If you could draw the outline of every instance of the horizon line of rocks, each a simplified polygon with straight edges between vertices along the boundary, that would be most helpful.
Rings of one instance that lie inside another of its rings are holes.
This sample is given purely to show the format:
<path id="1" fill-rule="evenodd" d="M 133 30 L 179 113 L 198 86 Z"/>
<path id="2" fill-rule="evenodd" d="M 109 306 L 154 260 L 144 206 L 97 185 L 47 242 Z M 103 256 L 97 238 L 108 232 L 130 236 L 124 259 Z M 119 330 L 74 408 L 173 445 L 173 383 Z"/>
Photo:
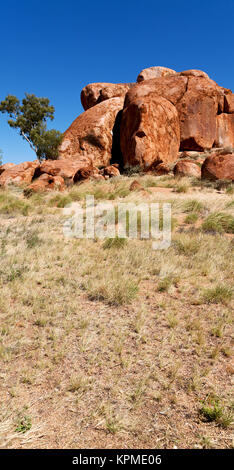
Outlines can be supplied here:
<path id="1" fill-rule="evenodd" d="M 231 90 L 221 87 L 204 72 L 197 70 L 190 70 L 177 73 L 171 69 L 156 66 L 144 70 L 138 75 L 136 84 L 93 83 L 85 86 L 81 92 L 81 101 L 85 111 L 77 117 L 64 133 L 63 140 L 59 150 L 58 160 L 47 160 L 41 165 L 37 162 L 27 162 L 17 165 L 7 164 L 0 167 L 0 187 L 10 183 L 17 184 L 23 181 L 33 185 L 38 190 L 51 189 L 56 185 L 63 189 L 67 180 L 75 183 L 87 178 L 106 179 L 112 176 L 118 176 L 124 169 L 137 167 L 144 172 L 150 172 L 156 175 L 167 174 L 173 170 L 175 176 L 193 176 L 199 178 L 234 180 L 234 96 Z M 55 183 L 53 178 L 63 178 Z"/>

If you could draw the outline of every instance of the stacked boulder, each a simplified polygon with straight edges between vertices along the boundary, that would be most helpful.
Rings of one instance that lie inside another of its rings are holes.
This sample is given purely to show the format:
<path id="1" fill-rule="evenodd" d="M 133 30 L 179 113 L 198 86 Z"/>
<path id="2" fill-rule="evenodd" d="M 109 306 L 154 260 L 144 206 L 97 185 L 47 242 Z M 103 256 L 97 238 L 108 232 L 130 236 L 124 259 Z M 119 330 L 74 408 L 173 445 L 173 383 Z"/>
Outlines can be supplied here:
<path id="1" fill-rule="evenodd" d="M 36 162 L 26 162 L 19 165 L 8 164 L 0 166 L 0 185 L 28 183 L 31 190 L 45 190 L 57 188 L 63 190 L 68 182 L 74 183 L 89 178 L 104 179 L 121 174 L 119 170 L 131 167 L 137 167 L 146 172 L 152 172 L 157 175 L 167 174 L 173 169 L 175 176 L 191 176 L 199 178 L 234 180 L 234 95 L 231 90 L 218 86 L 204 71 L 190 70 L 179 72 L 163 67 L 151 67 L 141 71 L 137 78 L 137 83 L 124 84 L 95 83 L 85 86 L 81 93 L 81 101 L 85 111 L 66 130 L 60 147 L 58 160 L 48 160 L 42 163 Z"/>
<path id="2" fill-rule="evenodd" d="M 197 70 L 189 70 L 178 73 L 174 70 L 163 67 L 151 67 L 141 71 L 137 78 L 137 84 L 120 84 L 96 83 L 87 85 L 81 92 L 81 99 L 85 112 L 78 117 L 64 134 L 64 138 L 60 151 L 60 158 L 78 159 L 82 156 L 89 156 L 97 166 L 106 165 L 111 162 L 118 163 L 121 168 L 138 166 L 144 171 L 152 171 L 156 174 L 165 174 L 165 167 L 169 172 L 176 162 L 174 175 L 200 176 L 208 173 L 201 172 L 201 164 L 208 153 L 212 151 L 212 158 L 215 159 L 214 150 L 228 147 L 234 149 L 234 96 L 230 90 L 219 86 L 203 71 Z M 184 152 L 195 152 L 200 154 L 200 159 L 178 162 Z M 230 161 L 233 157 L 232 150 L 228 153 Z M 229 179 L 233 179 L 233 175 L 229 174 Z"/>

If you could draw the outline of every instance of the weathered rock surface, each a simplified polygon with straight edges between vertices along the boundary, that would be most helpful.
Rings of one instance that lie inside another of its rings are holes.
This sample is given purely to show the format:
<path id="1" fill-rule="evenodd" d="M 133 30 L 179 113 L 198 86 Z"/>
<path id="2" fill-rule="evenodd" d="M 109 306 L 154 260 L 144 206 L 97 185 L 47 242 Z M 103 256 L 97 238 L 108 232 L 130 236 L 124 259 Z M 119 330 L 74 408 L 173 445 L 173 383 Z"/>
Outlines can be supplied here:
<path id="1" fill-rule="evenodd" d="M 64 179 L 60 176 L 54 176 L 44 173 L 32 182 L 28 187 L 26 191 L 42 192 L 46 191 L 55 190 L 55 189 L 61 191 L 65 189 L 65 184 Z"/>
<path id="2" fill-rule="evenodd" d="M 137 84 L 128 91 L 125 100 L 125 108 L 129 106 L 134 99 L 139 98 L 144 98 L 152 94 L 156 94 L 163 97 L 176 106 L 180 118 L 181 146 L 181 150 L 195 150 L 199 151 L 212 148 L 215 140 L 216 130 L 216 117 L 218 112 L 222 112 L 224 108 L 224 102 L 225 90 L 217 85 L 213 80 L 206 78 L 206 74 L 199 71 L 187 71 L 180 74 L 147 80 Z"/>
<path id="3" fill-rule="evenodd" d="M 104 174 L 105 176 L 114 177 L 120 176 L 120 172 L 117 165 L 113 164 L 115 165 L 111 165 L 104 168 Z"/>
<path id="4" fill-rule="evenodd" d="M 125 99 L 124 107 L 127 107 L 134 99 L 138 98 L 142 99 L 150 94 L 156 94 L 166 99 L 175 105 L 181 100 L 185 93 L 187 88 L 188 78 L 176 75 L 159 78 L 156 78 L 144 81 L 133 86 L 128 92 Z"/>
<path id="5" fill-rule="evenodd" d="M 67 159 L 55 160 L 46 160 L 40 165 L 39 174 L 46 173 L 50 175 L 63 177 L 65 179 L 72 179 L 78 170 L 82 168 L 93 168 L 93 166 L 91 158 L 86 157 L 82 157 L 78 160 Z"/>
<path id="6" fill-rule="evenodd" d="M 29 184 L 32 180 L 35 172 L 37 168 L 39 168 L 40 165 L 38 161 L 33 161 L 35 162 L 24 162 L 20 164 L 15 165 L 4 171 L 3 172 L 0 177 L 0 186 L 5 186 L 11 184 L 20 184 L 25 183 Z"/>
<path id="7" fill-rule="evenodd" d="M 131 190 L 129 191 L 135 191 L 144 190 L 144 187 L 136 180 L 134 180 L 131 184 L 129 189 Z"/>
<path id="8" fill-rule="evenodd" d="M 0 175 L 6 170 L 13 169 L 11 168 L 15 167 L 15 164 L 13 163 L 7 163 L 0 166 Z"/>
<path id="9" fill-rule="evenodd" d="M 234 147 L 234 114 L 227 114 L 223 113 L 219 115 L 218 115 L 216 119 L 216 135 L 215 140 L 214 147 Z"/>
<path id="10" fill-rule="evenodd" d="M 201 167 L 197 164 L 188 160 L 179 160 L 181 161 L 177 162 L 173 170 L 175 176 L 189 176 L 199 178 L 201 178 Z"/>
<path id="11" fill-rule="evenodd" d="M 164 77 L 170 75 L 175 75 L 176 73 L 177 72 L 172 69 L 160 66 L 154 66 L 142 70 L 138 76 L 137 78 L 137 82 L 141 82 L 145 80 L 147 80 L 155 78 L 159 78 Z"/>
<path id="12" fill-rule="evenodd" d="M 232 90 L 226 90 L 224 93 L 224 113 L 234 113 L 234 94 L 230 91 Z"/>
<path id="13" fill-rule="evenodd" d="M 202 178 L 205 179 L 215 180 L 222 179 L 230 180 L 234 181 L 234 153 L 229 153 L 225 154 L 217 154 L 209 156 L 204 162 L 201 170 Z"/>
<path id="14" fill-rule="evenodd" d="M 122 110 L 124 99 L 116 97 L 100 103 L 81 114 L 71 125 L 64 134 L 64 138 L 60 147 L 59 156 L 60 159 L 75 159 L 79 160 L 82 157 L 89 157 L 92 159 L 94 166 L 108 166 L 110 163 L 112 151 L 112 144 L 113 130 L 118 113 Z"/>
<path id="15" fill-rule="evenodd" d="M 170 102 L 154 93 L 150 93 L 146 96 L 131 100 L 131 104 L 124 109 L 121 124 L 121 148 L 123 156 L 124 166 L 135 166 L 139 165 L 146 170 L 153 163 L 169 163 L 176 160 L 179 148 L 180 140 L 179 122 L 177 110 Z"/>
<path id="16" fill-rule="evenodd" d="M 220 100 L 223 95 L 223 92 L 212 80 L 201 77 L 189 77 L 188 80 L 187 90 L 183 97 L 177 105 L 177 109 L 180 117 L 181 143 L 181 150 L 196 150 L 200 151 L 212 148 L 215 140 L 216 132 L 216 117 L 218 110 Z"/>
<path id="17" fill-rule="evenodd" d="M 97 168 L 93 167 L 92 162 L 90 165 L 82 166 L 78 169 L 74 175 L 73 180 L 74 183 L 88 179 L 92 178 L 99 179 L 104 179 Z"/>
<path id="18" fill-rule="evenodd" d="M 156 163 L 158 162 L 154 163 L 148 168 L 148 171 L 153 173 L 158 176 L 166 175 L 171 172 L 170 166 L 164 163 L 160 163 L 158 164 Z"/>
<path id="19" fill-rule="evenodd" d="M 234 95 L 231 90 L 217 85 L 205 72 L 193 69 L 179 72 L 163 67 L 150 67 L 139 74 L 136 84 L 92 83 L 83 88 L 81 98 L 85 111 L 71 125 L 65 132 L 59 151 L 59 160 L 45 160 L 41 165 L 37 162 L 26 162 L 19 165 L 7 164 L 0 166 L 0 185 L 30 183 L 35 187 L 54 188 L 54 181 L 49 178 L 63 178 L 65 184 L 81 181 L 88 178 L 103 179 L 119 175 L 123 168 L 138 166 L 144 171 L 159 175 L 170 173 L 177 159 L 174 169 L 174 175 L 200 176 L 200 168 L 198 164 L 203 165 L 203 172 L 213 178 L 230 178 L 230 167 L 233 157 L 227 159 L 226 155 L 233 155 L 234 141 Z"/>
<path id="20" fill-rule="evenodd" d="M 81 92 L 81 102 L 83 106 L 84 110 L 89 109 L 97 104 L 109 99 L 116 97 L 124 97 L 128 91 L 134 84 L 128 84 L 122 83 L 118 84 L 108 83 L 91 83 L 84 87 Z"/>
<path id="21" fill-rule="evenodd" d="M 192 70 L 188 70 L 180 72 L 179 75 L 183 76 L 187 76 L 187 77 L 191 76 L 198 77 L 209 78 L 208 74 L 205 72 L 200 70 L 190 69 Z"/>

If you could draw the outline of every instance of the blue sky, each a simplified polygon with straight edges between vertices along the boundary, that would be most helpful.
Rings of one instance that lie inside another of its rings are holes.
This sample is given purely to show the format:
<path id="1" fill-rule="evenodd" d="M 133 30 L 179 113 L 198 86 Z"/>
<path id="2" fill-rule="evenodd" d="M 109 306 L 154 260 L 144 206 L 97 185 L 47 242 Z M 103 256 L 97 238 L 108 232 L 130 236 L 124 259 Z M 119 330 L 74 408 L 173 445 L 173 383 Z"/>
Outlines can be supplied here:
<path id="1" fill-rule="evenodd" d="M 51 126 L 63 132 L 83 110 L 80 101 L 80 91 L 88 82 L 133 82 L 143 68 L 155 65 L 167 66 L 178 71 L 194 68 L 204 70 L 221 85 L 234 90 L 233 30 L 234 12 L 234 0 L 228 0 L 175 0 L 140 0 L 97 1 L 61 0 L 12 0 L 8 2 L 1 2 L 0 11 L 1 19 L 0 72 L 0 101 L 8 94 L 14 94 L 21 99 L 25 92 L 48 97 L 55 107 L 55 118 Z M 3 162 L 18 162 L 35 159 L 35 155 L 14 129 L 9 128 L 5 115 L 0 114 L 0 147 L 3 152 Z"/>

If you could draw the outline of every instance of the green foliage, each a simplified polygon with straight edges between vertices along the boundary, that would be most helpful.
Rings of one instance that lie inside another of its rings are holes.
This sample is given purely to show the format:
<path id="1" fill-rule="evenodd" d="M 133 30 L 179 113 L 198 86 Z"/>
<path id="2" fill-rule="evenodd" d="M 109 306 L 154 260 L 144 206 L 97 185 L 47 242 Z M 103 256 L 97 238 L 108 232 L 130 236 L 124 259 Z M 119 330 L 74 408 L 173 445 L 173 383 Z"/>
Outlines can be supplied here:
<path id="1" fill-rule="evenodd" d="M 37 97 L 33 94 L 26 94 L 21 104 L 18 98 L 12 95 L 8 95 L 4 100 L 0 102 L 0 112 L 5 113 L 9 115 L 8 124 L 13 128 L 17 129 L 22 137 L 28 142 L 30 146 L 35 152 L 39 160 L 46 159 L 56 159 L 58 156 L 58 148 L 63 136 L 59 131 L 46 129 L 46 123 L 48 119 L 53 120 L 54 118 L 54 107 L 50 105 L 49 98 Z"/>
<path id="2" fill-rule="evenodd" d="M 232 425 L 233 423 L 233 414 L 231 410 L 225 410 L 221 403 L 220 402 L 219 398 L 217 397 L 208 396 L 204 402 L 202 402 L 202 406 L 199 411 L 200 416 L 202 417 L 204 421 L 209 422 L 215 422 L 220 426 L 224 428 L 226 428 Z"/>
<path id="3" fill-rule="evenodd" d="M 22 416 L 18 418 L 17 427 L 16 425 L 15 432 L 16 432 L 24 434 L 25 433 L 29 430 L 31 429 L 32 425 L 31 418 L 28 416 Z"/>
<path id="4" fill-rule="evenodd" d="M 219 419 L 222 415 L 222 408 L 220 404 L 218 399 L 212 398 L 214 399 L 210 399 L 208 403 L 204 403 L 200 410 L 200 414 L 203 418 L 205 420 L 209 422 L 216 421 L 220 420 Z"/>

